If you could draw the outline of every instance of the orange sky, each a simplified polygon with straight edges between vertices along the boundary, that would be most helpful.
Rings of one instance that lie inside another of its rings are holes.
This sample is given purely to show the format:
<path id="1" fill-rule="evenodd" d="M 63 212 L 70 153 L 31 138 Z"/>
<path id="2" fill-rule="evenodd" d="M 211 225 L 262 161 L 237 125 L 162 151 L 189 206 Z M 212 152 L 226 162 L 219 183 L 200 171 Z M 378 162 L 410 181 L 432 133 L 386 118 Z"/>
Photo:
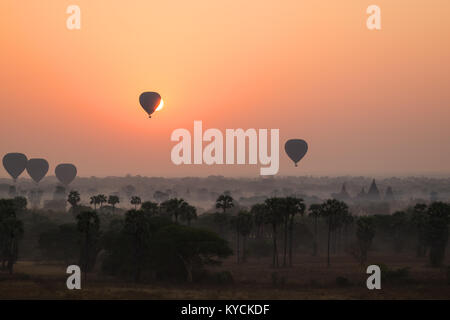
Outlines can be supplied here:
<path id="1" fill-rule="evenodd" d="M 450 173 L 450 28 L 448 0 L 345 1 L 325 0 L 250 0 L 134 1 L 112 0 L 28 1 L 2 0 L 0 4 L 0 111 L 0 153 L 23 152 L 29 157 L 45 157 L 50 161 L 52 173 L 57 163 L 74 162 L 81 176 L 134 174 L 168 176 L 207 175 L 213 174 L 259 176 L 259 166 L 174 166 L 170 160 L 171 132 L 179 127 L 192 130 L 193 120 L 202 120 L 204 128 L 280 128 L 280 175 L 415 174 Z M 165 108 L 149 120 L 137 102 L 141 91 L 159 91 L 165 102 Z M 307 140 L 311 148 L 297 169 L 284 154 L 283 145 L 289 137 Z M 382 15 L 382 31 L 369 31 L 366 27 L 366 8 L 372 4 L 380 5 Z M 66 30 L 66 9 L 71 3 L 81 6 L 82 26 L 80 31 Z M 1 168 L 0 177 L 7 177 L 6 172 Z"/>

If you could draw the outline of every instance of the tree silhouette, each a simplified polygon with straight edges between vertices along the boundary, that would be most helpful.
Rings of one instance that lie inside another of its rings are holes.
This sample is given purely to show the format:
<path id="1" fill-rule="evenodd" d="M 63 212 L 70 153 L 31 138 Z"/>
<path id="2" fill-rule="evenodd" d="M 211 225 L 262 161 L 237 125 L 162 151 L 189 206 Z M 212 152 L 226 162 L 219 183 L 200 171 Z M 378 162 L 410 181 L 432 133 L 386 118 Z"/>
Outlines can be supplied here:
<path id="1" fill-rule="evenodd" d="M 192 220 L 197 219 L 197 211 L 195 207 L 188 204 L 182 208 L 180 219 L 187 222 L 187 225 L 190 226 Z"/>
<path id="2" fill-rule="evenodd" d="M 2 269 L 7 268 L 10 274 L 12 274 L 14 265 L 17 260 L 19 248 L 19 242 L 24 233 L 24 229 L 22 221 L 18 220 L 16 216 L 16 210 L 14 200 L 2 200 L 0 202 L 0 257 L 2 261 Z"/>
<path id="3" fill-rule="evenodd" d="M 236 251 L 237 261 L 238 265 L 241 262 L 240 257 L 240 237 L 242 236 L 243 241 L 242 242 L 242 261 L 245 262 L 246 260 L 246 239 L 251 232 L 253 224 L 253 217 L 249 212 L 245 210 L 240 210 L 237 216 L 232 216 L 231 223 L 234 228 L 236 232 L 237 241 L 236 242 L 236 246 L 237 250 Z"/>
<path id="4" fill-rule="evenodd" d="M 98 197 L 98 201 L 100 205 L 100 208 L 102 208 L 104 203 L 107 203 L 108 197 L 107 199 L 106 195 L 102 194 L 100 194 L 96 197 Z"/>
<path id="5" fill-rule="evenodd" d="M 147 253 L 150 249 L 150 244 L 152 233 L 150 219 L 150 215 L 145 212 L 135 210 L 131 210 L 126 213 L 125 219 L 124 230 L 125 234 L 129 235 L 131 239 L 133 263 L 134 273 L 134 279 L 137 283 L 140 281 L 142 272 L 147 263 L 146 259 Z"/>
<path id="6" fill-rule="evenodd" d="M 26 211 L 27 205 L 28 203 L 26 198 L 22 196 L 17 196 L 13 198 L 14 205 L 16 212 L 18 212 L 19 213 L 24 211 L 25 209 Z"/>
<path id="7" fill-rule="evenodd" d="M 100 234 L 100 221 L 96 212 L 94 211 L 84 211 L 76 216 L 78 233 L 80 233 L 80 266 L 84 274 L 86 280 L 87 272 L 90 272 L 94 266 L 97 254 L 98 247 L 97 247 Z"/>
<path id="8" fill-rule="evenodd" d="M 150 201 L 146 201 L 141 204 L 141 210 L 147 213 L 151 216 L 154 216 L 158 215 L 159 209 L 159 207 L 157 203 Z"/>
<path id="9" fill-rule="evenodd" d="M 225 193 L 224 193 L 217 198 L 216 203 L 216 208 L 224 210 L 223 211 L 223 213 L 226 213 L 226 210 L 231 208 L 234 207 L 234 199 L 229 195 Z"/>
<path id="10" fill-rule="evenodd" d="M 131 204 L 135 206 L 135 210 L 137 210 L 137 206 L 141 204 L 141 198 L 138 196 L 132 196 L 130 202 Z"/>
<path id="11" fill-rule="evenodd" d="M 428 222 L 427 205 L 425 204 L 419 203 L 414 206 L 413 211 L 411 217 L 411 222 L 415 227 L 417 232 L 417 236 L 416 255 L 419 257 L 423 257 L 426 255 L 427 247 L 427 220 Z"/>
<path id="12" fill-rule="evenodd" d="M 282 198 L 273 197 L 265 200 L 265 204 L 267 208 L 266 213 L 266 222 L 272 226 L 273 255 L 272 261 L 273 267 L 279 267 L 277 242 L 278 232 L 277 234 L 279 224 L 283 221 L 283 211 Z"/>
<path id="13" fill-rule="evenodd" d="M 345 213 L 344 211 L 342 218 L 341 217 L 343 227 L 344 237 L 344 245 L 347 246 L 348 238 L 348 232 L 350 228 L 354 221 L 354 218 L 352 214 L 348 211 L 346 211 Z"/>
<path id="14" fill-rule="evenodd" d="M 321 205 L 319 204 L 311 204 L 309 208 L 309 217 L 312 217 L 314 221 L 314 232 L 313 249 L 312 256 L 316 256 L 318 252 L 318 218 L 320 217 L 321 211 Z"/>
<path id="15" fill-rule="evenodd" d="M 113 213 L 115 213 L 115 207 L 119 202 L 120 204 L 120 200 L 118 196 L 114 195 L 110 195 L 108 198 L 108 204 L 110 204 L 111 205 L 113 209 Z"/>
<path id="16" fill-rule="evenodd" d="M 90 202 L 91 206 L 93 203 L 94 207 L 95 212 L 96 211 L 98 203 L 99 204 L 100 204 L 100 200 L 98 196 L 96 194 L 95 196 L 91 196 L 90 198 Z"/>
<path id="17" fill-rule="evenodd" d="M 213 219 L 214 223 L 218 226 L 218 232 L 222 237 L 224 234 L 224 227 L 228 225 L 230 219 L 230 215 L 226 213 L 220 212 L 217 212 L 213 213 Z"/>
<path id="18" fill-rule="evenodd" d="M 219 264 L 218 258 L 225 258 L 232 254 L 231 250 L 228 246 L 227 242 L 211 231 L 173 224 L 165 227 L 158 231 L 155 237 L 158 240 L 155 246 L 159 251 L 157 256 L 162 266 L 169 265 L 178 260 L 182 265 L 186 274 L 186 280 L 193 283 L 193 274 L 194 270 L 202 270 L 203 265 L 215 265 Z"/>
<path id="19" fill-rule="evenodd" d="M 38 247 L 44 257 L 49 260 L 54 261 L 64 261 L 65 265 L 76 264 L 79 257 L 79 233 L 76 224 L 64 224 L 56 228 L 45 231 L 39 235 Z"/>
<path id="20" fill-rule="evenodd" d="M 178 222 L 178 218 L 186 208 L 189 204 L 182 199 L 174 198 L 164 201 L 161 205 L 161 207 L 168 216 L 175 218 L 175 222 Z"/>
<path id="21" fill-rule="evenodd" d="M 255 237 L 260 238 L 264 233 L 265 217 L 267 213 L 267 208 L 265 204 L 263 204 L 257 203 L 259 204 L 254 204 L 251 208 L 250 212 L 253 216 L 253 217 L 254 224 L 256 228 Z"/>
<path id="22" fill-rule="evenodd" d="M 448 227 L 450 220 L 450 205 L 446 203 L 440 202 L 434 202 L 429 206 L 427 211 L 428 215 L 427 227 L 426 236 L 427 242 L 429 243 L 430 249 L 429 255 L 430 263 L 432 267 L 440 267 L 444 260 L 446 247 L 448 242 L 449 232 Z"/>
<path id="23" fill-rule="evenodd" d="M 367 253 L 371 246 L 373 238 L 375 235 L 375 230 L 372 217 L 359 217 L 356 221 L 357 228 L 356 232 L 357 244 L 357 248 L 355 254 L 362 267 L 366 263 L 367 259 Z"/>
<path id="24" fill-rule="evenodd" d="M 76 208 L 81 200 L 80 195 L 78 191 L 72 190 L 71 192 L 70 190 L 67 200 L 67 201 L 71 206 L 73 211 Z"/>
<path id="25" fill-rule="evenodd" d="M 327 252 L 327 265 L 330 266 L 330 244 L 331 240 L 332 232 L 336 230 L 341 222 L 341 217 L 348 214 L 348 206 L 343 202 L 335 199 L 331 199 L 324 202 L 321 206 L 320 210 L 321 216 L 325 218 L 327 225 L 328 229 Z"/>
<path id="26" fill-rule="evenodd" d="M 407 220 L 406 213 L 403 211 L 395 211 L 391 216 L 391 225 L 393 244 L 394 249 L 396 253 L 400 253 L 403 249 L 404 245 L 404 233 L 407 226 Z"/>
<path id="27" fill-rule="evenodd" d="M 303 199 L 301 199 L 293 197 L 288 197 L 284 200 L 287 202 L 286 208 L 287 206 L 287 217 L 289 220 L 289 266 L 292 266 L 292 253 L 293 239 L 294 219 L 295 215 L 300 214 L 302 217 L 304 213 L 306 208 Z M 284 261 L 284 265 L 286 265 L 285 262 L 285 258 Z"/>

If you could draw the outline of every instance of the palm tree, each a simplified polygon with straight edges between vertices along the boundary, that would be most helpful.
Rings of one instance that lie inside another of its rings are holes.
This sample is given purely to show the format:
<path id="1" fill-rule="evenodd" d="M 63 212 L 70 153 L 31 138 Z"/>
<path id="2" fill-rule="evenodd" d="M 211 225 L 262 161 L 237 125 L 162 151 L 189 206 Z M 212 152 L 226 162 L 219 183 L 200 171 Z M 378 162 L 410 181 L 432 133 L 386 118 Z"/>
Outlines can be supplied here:
<path id="1" fill-rule="evenodd" d="M 72 192 L 71 190 L 68 196 L 67 202 L 72 206 L 72 210 L 73 209 L 78 206 L 78 204 L 81 200 L 80 195 L 78 191 L 73 190 Z"/>
<path id="2" fill-rule="evenodd" d="M 141 198 L 138 196 L 132 196 L 131 199 L 130 203 L 135 206 L 135 210 L 137 210 L 137 206 L 141 204 Z"/>
<path id="3" fill-rule="evenodd" d="M 369 217 L 359 217 L 356 222 L 357 226 L 356 235 L 358 246 L 357 257 L 362 267 L 364 265 L 367 259 L 367 253 L 372 243 L 373 238 L 375 235 L 375 230 L 373 220 L 373 218 Z"/>
<path id="4" fill-rule="evenodd" d="M 255 234 L 256 238 L 260 238 L 264 233 L 265 216 L 266 214 L 267 207 L 263 204 L 256 204 L 252 206 L 250 211 L 253 216 L 254 224 L 256 228 Z"/>
<path id="5" fill-rule="evenodd" d="M 253 224 L 253 220 L 252 216 L 249 212 L 245 210 L 241 210 L 236 217 L 232 220 L 236 230 L 237 236 L 237 263 L 240 264 L 240 252 L 239 248 L 240 244 L 240 237 L 241 235 L 243 240 L 242 257 L 242 261 L 245 262 L 246 260 L 246 239 L 251 232 Z"/>
<path id="6" fill-rule="evenodd" d="M 304 213 L 306 208 L 303 199 L 296 198 L 294 197 L 287 197 L 286 199 L 288 211 L 287 212 L 289 220 L 289 266 L 292 266 L 292 254 L 293 236 L 294 218 L 296 214 L 300 214 L 302 217 Z"/>
<path id="7" fill-rule="evenodd" d="M 412 224 L 416 227 L 417 233 L 417 242 L 416 251 L 417 257 L 425 257 L 427 249 L 426 234 L 426 228 L 427 224 L 426 224 L 428 216 L 427 213 L 427 205 L 419 203 L 414 206 L 412 214 L 411 219 Z"/>
<path id="8" fill-rule="evenodd" d="M 167 214 L 171 217 L 175 217 L 175 222 L 178 222 L 178 218 L 186 208 L 187 205 L 188 207 L 188 203 L 184 201 L 184 199 L 173 198 L 165 201 L 161 204 L 161 207 L 165 212 Z"/>
<path id="9" fill-rule="evenodd" d="M 321 214 L 326 220 L 328 227 L 327 255 L 327 266 L 330 267 L 330 243 L 333 230 L 334 232 L 338 228 L 341 222 L 341 217 L 348 214 L 348 206 L 343 202 L 335 199 L 331 199 L 324 202 L 321 206 L 320 210 Z"/>
<path id="10" fill-rule="evenodd" d="M 107 199 L 106 195 L 102 194 L 100 194 L 98 195 L 98 199 L 100 206 L 100 208 L 102 208 L 104 203 L 106 203 L 108 199 Z"/>
<path id="11" fill-rule="evenodd" d="M 313 251 L 312 255 L 316 257 L 318 250 L 318 228 L 317 230 L 318 223 L 318 219 L 320 216 L 321 205 L 319 204 L 311 204 L 309 208 L 309 217 L 312 217 L 314 220 L 314 234 L 313 247 Z"/>
<path id="12" fill-rule="evenodd" d="M 190 205 L 186 203 L 186 204 L 187 205 L 183 206 L 180 218 L 184 221 L 186 221 L 188 226 L 190 226 L 192 220 L 196 219 L 197 217 L 197 211 L 195 207 Z"/>
<path id="13" fill-rule="evenodd" d="M 150 201 L 146 201 L 141 204 L 141 209 L 145 212 L 149 214 L 150 216 L 154 216 L 158 214 L 158 212 L 159 208 L 157 203 Z"/>
<path id="14" fill-rule="evenodd" d="M 1 269 L 7 268 L 12 275 L 14 265 L 17 260 L 20 240 L 24 233 L 24 229 L 23 222 L 16 217 L 16 207 L 13 199 L 6 200 L 2 199 L 0 201 L 0 258 L 2 262 Z"/>
<path id="15" fill-rule="evenodd" d="M 132 246 L 131 247 L 130 257 L 132 257 L 132 265 L 131 270 L 134 270 L 134 278 L 135 282 L 139 282 L 141 278 L 141 274 L 149 260 L 145 259 L 148 255 L 147 251 L 148 251 L 150 240 L 151 242 L 152 230 L 150 216 L 145 212 L 144 213 L 133 209 L 126 212 L 123 230 L 130 238 Z"/>
<path id="16" fill-rule="evenodd" d="M 281 198 L 273 197 L 265 200 L 265 206 L 267 207 L 266 212 L 266 222 L 272 226 L 273 253 L 273 267 L 278 267 L 279 265 L 278 257 L 277 238 L 278 234 L 277 233 L 277 229 L 278 225 L 282 222 L 283 218 L 282 213 L 282 202 Z"/>
<path id="17" fill-rule="evenodd" d="M 81 237 L 80 254 L 80 264 L 84 273 L 86 281 L 87 274 L 94 266 L 97 253 L 97 244 L 99 239 L 100 233 L 100 221 L 96 212 L 94 211 L 84 211 L 77 215 L 77 228 L 80 233 Z"/>
<path id="18" fill-rule="evenodd" d="M 99 196 L 91 196 L 90 198 L 90 202 L 91 206 L 93 203 L 94 207 L 94 211 L 95 210 L 97 209 L 97 205 L 101 202 L 100 201 L 98 197 Z"/>
<path id="19" fill-rule="evenodd" d="M 234 207 L 234 199 L 229 195 L 225 193 L 224 193 L 217 198 L 216 203 L 216 208 L 224 210 L 223 211 L 223 213 L 225 213 L 227 209 Z"/>
<path id="20" fill-rule="evenodd" d="M 115 208 L 116 204 L 120 203 L 120 200 L 118 196 L 114 195 L 110 195 L 108 199 L 108 204 L 110 204 L 111 205 L 113 209 L 113 213 L 115 213 Z"/>
<path id="21" fill-rule="evenodd" d="M 344 247 L 347 247 L 348 243 L 348 235 L 349 227 L 353 224 L 354 220 L 354 218 L 350 212 L 345 212 L 341 219 L 342 219 L 343 229 L 344 237 L 343 241 Z"/>
<path id="22" fill-rule="evenodd" d="M 214 213 L 213 214 L 213 219 L 214 223 L 218 225 L 219 228 L 218 233 L 222 236 L 224 236 L 224 227 L 228 225 L 230 218 L 230 217 L 228 214 L 220 212 L 216 212 Z"/>

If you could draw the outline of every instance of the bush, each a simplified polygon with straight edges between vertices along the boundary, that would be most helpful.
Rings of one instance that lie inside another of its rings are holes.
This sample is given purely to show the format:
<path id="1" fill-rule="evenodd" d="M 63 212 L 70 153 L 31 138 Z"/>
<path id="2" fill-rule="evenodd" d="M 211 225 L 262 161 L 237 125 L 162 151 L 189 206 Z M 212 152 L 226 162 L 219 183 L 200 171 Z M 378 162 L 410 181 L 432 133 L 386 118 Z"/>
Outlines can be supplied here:
<path id="1" fill-rule="evenodd" d="M 410 268 L 408 267 L 401 268 L 395 269 L 391 269 L 387 266 L 383 264 L 380 264 L 381 274 L 381 279 L 387 282 L 392 283 L 403 283 L 408 282 L 411 280 L 410 275 Z"/>
<path id="2" fill-rule="evenodd" d="M 190 282 L 197 281 L 209 281 L 209 277 L 204 270 L 206 265 L 219 265 L 222 259 L 228 257 L 232 252 L 227 242 L 212 231 L 175 224 L 166 218 L 154 217 L 143 211 L 130 210 L 126 214 L 125 219 L 106 232 L 103 238 L 105 249 L 105 258 L 101 269 L 107 274 L 132 279 L 136 282 L 144 282 L 152 280 L 186 281 Z M 220 274 L 218 281 L 229 281 L 229 277 Z"/>

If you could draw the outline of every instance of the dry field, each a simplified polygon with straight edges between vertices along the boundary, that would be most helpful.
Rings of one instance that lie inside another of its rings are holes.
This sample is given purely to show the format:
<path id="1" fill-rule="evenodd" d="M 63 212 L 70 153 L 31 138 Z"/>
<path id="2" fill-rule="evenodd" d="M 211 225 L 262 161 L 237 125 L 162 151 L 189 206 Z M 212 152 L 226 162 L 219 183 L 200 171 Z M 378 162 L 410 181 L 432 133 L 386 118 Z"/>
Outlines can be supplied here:
<path id="1" fill-rule="evenodd" d="M 66 277 L 65 266 L 58 264 L 41 263 L 21 260 L 16 266 L 14 275 L 0 273 L 0 299 L 446 299 L 450 299 L 450 283 L 447 269 L 435 269 L 427 267 L 426 260 L 407 255 L 371 256 L 371 263 L 387 265 L 391 269 L 409 267 L 408 278 L 397 281 L 382 278 L 382 289 L 370 291 L 365 286 L 366 277 L 365 269 L 360 267 L 350 256 L 332 257 L 330 269 L 326 265 L 325 257 L 295 256 L 295 264 L 293 268 L 282 268 L 274 269 L 270 267 L 270 259 L 251 259 L 245 264 L 237 265 L 233 259 L 226 260 L 221 268 L 232 273 L 235 282 L 225 285 L 201 284 L 170 284 L 162 283 L 138 285 L 94 274 L 89 274 L 87 282 L 82 282 L 82 290 L 69 291 L 65 285 Z M 336 281 L 338 277 L 346 278 L 347 283 L 343 284 Z M 450 264 L 448 257 L 445 265 Z"/>

